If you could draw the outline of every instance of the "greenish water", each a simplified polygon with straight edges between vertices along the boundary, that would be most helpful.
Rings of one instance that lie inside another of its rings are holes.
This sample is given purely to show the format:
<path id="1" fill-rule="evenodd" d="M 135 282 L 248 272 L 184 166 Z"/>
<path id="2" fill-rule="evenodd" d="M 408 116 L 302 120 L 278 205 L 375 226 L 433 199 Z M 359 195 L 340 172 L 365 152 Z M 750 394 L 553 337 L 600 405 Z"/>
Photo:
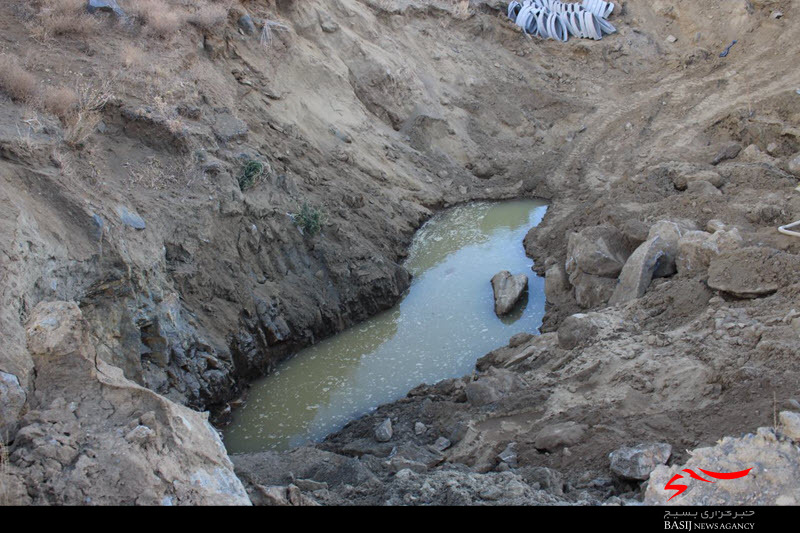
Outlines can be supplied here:
<path id="1" fill-rule="evenodd" d="M 244 406 L 233 413 L 233 423 L 225 430 L 224 441 L 230 453 L 286 449 L 319 440 L 380 405 L 403 397 L 417 385 L 469 374 L 478 358 L 507 342 L 517 332 L 537 332 L 544 313 L 544 281 L 531 271 L 532 261 L 525 256 L 522 241 L 528 230 L 540 222 L 546 210 L 545 203 L 534 199 L 493 203 L 481 202 L 454 207 L 433 217 L 416 234 L 405 266 L 414 276 L 411 286 L 400 303 L 393 308 L 339 334 L 304 350 L 278 367 L 274 373 L 254 383 Z M 528 298 L 511 314 L 501 319 L 494 314 L 490 278 L 500 270 L 508 270 L 513 274 L 524 273 L 529 276 Z"/>

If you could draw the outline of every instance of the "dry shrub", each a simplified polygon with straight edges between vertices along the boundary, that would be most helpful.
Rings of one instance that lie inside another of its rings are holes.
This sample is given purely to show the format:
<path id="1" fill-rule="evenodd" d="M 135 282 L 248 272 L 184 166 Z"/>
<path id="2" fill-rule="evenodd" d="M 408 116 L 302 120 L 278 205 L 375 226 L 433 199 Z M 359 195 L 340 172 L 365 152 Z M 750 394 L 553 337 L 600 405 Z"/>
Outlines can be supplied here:
<path id="1" fill-rule="evenodd" d="M 192 14 L 188 17 L 188 21 L 198 27 L 205 30 L 210 30 L 222 24 L 224 24 L 227 18 L 231 3 L 227 1 L 217 4 L 203 4 Z"/>
<path id="2" fill-rule="evenodd" d="M 74 90 L 64 87 L 46 87 L 42 99 L 42 104 L 45 110 L 53 114 L 64 122 L 66 122 L 73 111 L 78 107 L 79 101 L 78 95 Z"/>
<path id="3" fill-rule="evenodd" d="M 20 102 L 24 102 L 33 98 L 37 90 L 37 80 L 35 76 L 24 69 L 19 63 L 15 57 L 4 54 L 0 54 L 0 91 L 5 93 L 14 100 Z"/>
<path id="4" fill-rule="evenodd" d="M 67 119 L 67 127 L 65 133 L 65 142 L 72 147 L 80 147 L 94 131 L 100 121 L 102 116 L 101 112 L 111 97 L 110 82 L 106 81 L 98 86 L 87 84 L 79 87 L 77 92 L 78 100 L 77 106 Z"/>
<path id="5" fill-rule="evenodd" d="M 40 8 L 36 16 L 36 22 L 31 29 L 35 36 L 43 40 L 50 37 L 68 35 L 87 35 L 97 31 L 101 25 L 98 18 L 89 14 L 86 9 L 86 0 L 40 0 Z"/>
<path id="6" fill-rule="evenodd" d="M 182 27 L 186 20 L 186 14 L 175 10 L 171 7 L 160 0 L 132 0 L 127 6 L 128 12 L 139 20 L 145 27 L 148 34 L 161 38 L 165 38 L 175 33 Z"/>
<path id="7" fill-rule="evenodd" d="M 145 60 L 145 55 L 144 51 L 132 45 L 125 45 L 121 52 L 121 62 L 125 68 L 136 68 L 142 66 Z"/>

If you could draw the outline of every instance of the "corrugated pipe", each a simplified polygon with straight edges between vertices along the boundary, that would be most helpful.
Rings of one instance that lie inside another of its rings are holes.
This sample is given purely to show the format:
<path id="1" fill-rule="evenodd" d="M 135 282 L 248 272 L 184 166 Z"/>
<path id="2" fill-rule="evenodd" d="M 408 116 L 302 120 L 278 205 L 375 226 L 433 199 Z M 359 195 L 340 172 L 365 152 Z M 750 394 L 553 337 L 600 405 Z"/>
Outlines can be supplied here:
<path id="1" fill-rule="evenodd" d="M 511 2 L 508 7 L 508 17 L 516 23 L 526 33 L 544 38 L 549 38 L 565 42 L 572 36 L 600 40 L 604 34 L 615 33 L 617 29 L 606 20 L 615 9 L 615 3 L 598 0 L 583 0 L 582 4 L 574 3 L 563 3 L 557 0 L 525 0 Z"/>

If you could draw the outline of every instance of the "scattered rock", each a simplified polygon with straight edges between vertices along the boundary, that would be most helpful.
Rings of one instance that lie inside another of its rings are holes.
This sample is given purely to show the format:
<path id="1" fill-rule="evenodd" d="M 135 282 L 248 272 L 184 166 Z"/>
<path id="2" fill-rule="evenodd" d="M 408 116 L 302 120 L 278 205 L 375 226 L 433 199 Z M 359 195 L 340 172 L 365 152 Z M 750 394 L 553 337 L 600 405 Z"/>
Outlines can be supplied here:
<path id="1" fill-rule="evenodd" d="M 256 27 L 254 22 L 252 18 L 249 14 L 244 14 L 238 19 L 237 23 L 239 27 L 248 35 L 252 35 L 256 33 Z"/>
<path id="2" fill-rule="evenodd" d="M 512 467 L 517 467 L 517 460 L 516 443 L 512 442 L 507 445 L 505 449 L 497 455 L 497 458 L 504 463 Z"/>
<path id="3" fill-rule="evenodd" d="M 568 281 L 567 275 L 562 265 L 557 263 L 550 266 L 547 270 L 545 276 L 545 296 L 548 303 L 559 305 L 567 301 L 571 298 L 570 289 L 570 285 Z"/>
<path id="4" fill-rule="evenodd" d="M 381 442 L 387 442 L 392 439 L 393 432 L 391 420 L 390 418 L 386 418 L 384 421 L 375 428 L 374 436 L 376 441 Z"/>
<path id="5" fill-rule="evenodd" d="M 711 183 L 707 181 L 703 180 L 698 180 L 688 183 L 686 191 L 691 194 L 702 195 L 720 195 L 723 193 Z"/>
<path id="6" fill-rule="evenodd" d="M 592 342 L 601 327 L 600 315 L 596 313 L 578 313 L 570 316 L 565 319 L 560 326 L 557 333 L 559 346 L 564 349 L 572 349 L 579 346 L 586 345 Z"/>
<path id="7" fill-rule="evenodd" d="M 790 158 L 787 165 L 787 170 L 792 174 L 800 178 L 800 152 Z"/>
<path id="8" fill-rule="evenodd" d="M 781 432 L 798 443 L 800 443 L 800 414 L 789 411 L 783 411 L 779 414 L 780 426 Z"/>
<path id="9" fill-rule="evenodd" d="M 645 444 L 632 447 L 624 447 L 614 451 L 610 455 L 611 470 L 620 477 L 628 479 L 642 480 L 646 480 L 657 466 L 665 464 L 671 455 L 672 448 L 669 444 L 661 443 L 656 444 Z"/>
<path id="10" fill-rule="evenodd" d="M 712 234 L 701 231 L 689 231 L 684 234 L 679 241 L 676 265 L 678 272 L 694 275 L 705 275 L 712 259 L 724 251 L 734 250 L 740 246 L 743 241 L 737 229 L 733 227 L 732 231 L 719 230 Z"/>
<path id="11" fill-rule="evenodd" d="M 677 42 L 678 38 L 673 35 L 668 35 L 667 39 L 665 40 L 669 43 L 673 43 Z"/>
<path id="12" fill-rule="evenodd" d="M 716 165 L 724 161 L 736 158 L 739 154 L 741 152 L 742 148 L 740 144 L 735 142 L 730 142 L 721 147 L 716 156 L 712 159 L 711 164 Z"/>
<path id="13" fill-rule="evenodd" d="M 681 235 L 690 229 L 690 224 L 668 221 L 659 221 L 651 229 L 648 235 L 648 239 L 635 250 L 626 263 L 620 275 L 618 285 L 608 303 L 612 305 L 624 303 L 643 296 L 650 284 L 653 278 L 669 276 L 676 272 L 675 262 L 678 250 L 678 245 Z"/>
<path id="14" fill-rule="evenodd" d="M 565 269 L 570 278 L 570 282 L 574 283 L 574 278 L 579 271 L 596 276 L 611 278 L 617 277 L 621 271 L 630 253 L 622 233 L 612 225 L 601 225 L 586 228 L 569 236 L 567 248 L 567 257 Z"/>
<path id="15" fill-rule="evenodd" d="M 492 367 L 476 381 L 469 382 L 465 388 L 465 392 L 468 402 L 473 405 L 478 407 L 494 403 L 501 399 L 507 394 L 524 386 L 522 379 L 517 373 L 503 369 L 499 369 Z"/>
<path id="16" fill-rule="evenodd" d="M 494 276 L 491 280 L 494 293 L 495 305 L 495 313 L 499 316 L 505 315 L 511 311 L 519 300 L 523 293 L 527 289 L 528 279 L 525 274 L 512 275 L 507 271 L 501 271 Z"/>
<path id="17" fill-rule="evenodd" d="M 575 301 L 584 309 L 591 309 L 606 304 L 613 294 L 617 286 L 617 279 L 602 277 L 588 274 L 578 271 L 578 273 L 573 279 Z"/>
<path id="18" fill-rule="evenodd" d="M 552 452 L 564 447 L 570 447 L 578 443 L 582 440 L 587 428 L 586 425 L 570 421 L 571 422 L 560 423 L 547 426 L 540 430 L 534 437 L 534 445 L 537 449 L 545 451 Z"/>
<path id="19" fill-rule="evenodd" d="M 87 10 L 90 14 L 94 14 L 100 12 L 112 13 L 121 18 L 126 18 L 126 14 L 119 6 L 115 0 L 88 0 Z"/>
<path id="20" fill-rule="evenodd" d="M 416 422 L 414 427 L 414 431 L 415 435 L 420 435 L 424 434 L 427 430 L 427 428 L 425 424 L 420 422 Z"/>
<path id="21" fill-rule="evenodd" d="M 336 22 L 329 20 L 323 20 L 320 24 L 322 30 L 326 33 L 333 33 L 337 32 L 340 28 Z"/>
<path id="22" fill-rule="evenodd" d="M 439 437 L 433 445 L 433 448 L 440 452 L 442 452 L 447 449 L 451 446 L 451 441 L 444 437 Z"/>
<path id="23" fill-rule="evenodd" d="M 246 138 L 249 130 L 247 123 L 231 114 L 232 113 L 219 113 L 216 117 L 212 130 L 219 141 L 226 143 Z"/>
<path id="24" fill-rule="evenodd" d="M 145 221 L 141 216 L 134 212 L 129 211 L 125 206 L 118 206 L 117 212 L 122 222 L 128 226 L 138 230 L 144 230 L 146 227 Z"/>

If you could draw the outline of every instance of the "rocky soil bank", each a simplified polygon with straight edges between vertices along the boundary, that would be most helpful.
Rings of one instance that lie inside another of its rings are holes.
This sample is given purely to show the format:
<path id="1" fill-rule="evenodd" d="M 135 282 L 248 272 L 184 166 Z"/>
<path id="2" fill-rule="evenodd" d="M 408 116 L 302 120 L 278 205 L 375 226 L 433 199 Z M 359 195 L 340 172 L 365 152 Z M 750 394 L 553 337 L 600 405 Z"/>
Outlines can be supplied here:
<path id="1" fill-rule="evenodd" d="M 272 504 L 662 503 L 666 476 L 685 463 L 719 472 L 746 464 L 763 473 L 756 485 L 707 493 L 695 486 L 671 502 L 789 503 L 798 501 L 796 461 L 798 435 L 787 429 L 798 404 L 800 241 L 774 229 L 800 218 L 800 112 L 797 7 L 792 1 L 624 2 L 612 20 L 620 32 L 601 41 L 543 42 L 527 38 L 503 17 L 504 2 L 265 1 L 168 3 L 167 24 L 120 0 L 130 19 L 108 13 L 83 14 L 83 2 L 62 3 L 83 25 L 55 24 L 52 4 L 10 1 L 0 6 L 0 279 L 0 399 L 0 428 L 8 454 L 1 479 L 6 503 L 245 503 Z M 410 282 L 401 263 L 414 230 L 436 210 L 462 201 L 539 195 L 553 201 L 544 221 L 523 243 L 547 282 L 548 313 L 540 336 L 524 331 L 479 361 L 475 375 L 422 386 L 319 443 L 290 452 L 233 456 L 237 476 L 201 410 L 221 424 L 250 381 L 298 349 L 393 304 Z M 323 214 L 319 233 L 300 214 Z M 738 42 L 723 59 L 718 52 L 734 39 Z"/>

